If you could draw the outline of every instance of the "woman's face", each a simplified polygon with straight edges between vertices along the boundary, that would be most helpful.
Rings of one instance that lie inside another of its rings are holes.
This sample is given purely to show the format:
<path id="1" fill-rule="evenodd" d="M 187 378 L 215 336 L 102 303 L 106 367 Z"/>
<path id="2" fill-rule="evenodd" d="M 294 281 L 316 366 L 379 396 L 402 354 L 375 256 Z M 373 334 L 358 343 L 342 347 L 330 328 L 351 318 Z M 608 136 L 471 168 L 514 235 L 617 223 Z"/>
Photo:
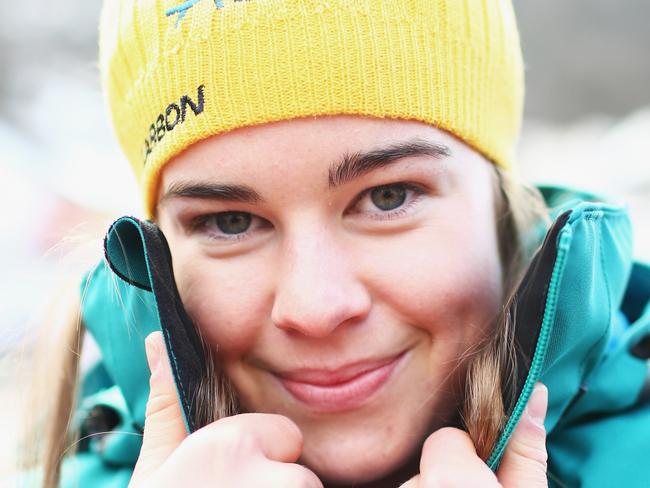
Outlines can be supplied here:
<path id="1" fill-rule="evenodd" d="M 493 170 L 483 157 L 449 134 L 419 122 L 344 116 L 292 120 L 241 129 L 201 141 L 181 154 L 163 169 L 157 218 L 170 244 L 177 283 L 185 307 L 220 360 L 246 411 L 284 414 L 296 422 L 305 436 L 302 462 L 326 480 L 349 483 L 381 478 L 417 455 L 427 434 L 454 419 L 458 408 L 454 385 L 463 373 L 459 360 L 486 330 L 501 306 L 502 292 L 494 209 Z"/>

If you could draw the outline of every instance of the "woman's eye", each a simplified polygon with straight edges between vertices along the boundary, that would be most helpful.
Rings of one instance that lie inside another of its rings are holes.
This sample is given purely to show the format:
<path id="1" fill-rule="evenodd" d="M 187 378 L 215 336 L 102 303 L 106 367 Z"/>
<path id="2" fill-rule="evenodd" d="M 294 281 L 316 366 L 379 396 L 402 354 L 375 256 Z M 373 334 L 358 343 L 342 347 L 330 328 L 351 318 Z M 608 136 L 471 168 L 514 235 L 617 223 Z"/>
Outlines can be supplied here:
<path id="1" fill-rule="evenodd" d="M 370 196 L 373 203 L 380 209 L 384 211 L 387 211 L 395 209 L 401 206 L 406 200 L 406 190 L 403 186 L 393 185 L 391 186 L 386 186 L 374 188 L 370 192 Z"/>
<path id="2" fill-rule="evenodd" d="M 226 212 L 215 215 L 215 223 L 220 230 L 226 234 L 239 234 L 246 231 L 250 227 L 251 221 L 251 215 L 243 212 Z"/>
<path id="3" fill-rule="evenodd" d="M 382 185 L 370 189 L 361 194 L 353 206 L 354 214 L 366 214 L 378 219 L 387 219 L 399 216 L 407 212 L 410 207 L 418 201 L 420 196 L 426 192 L 417 185 L 405 183 L 396 183 L 394 184 Z"/>
<path id="4" fill-rule="evenodd" d="M 226 211 L 197 217 L 192 221 L 191 226 L 192 232 L 204 235 L 213 240 L 230 241 L 235 241 L 247 238 L 257 230 L 264 227 L 266 221 L 247 212 L 233 211 Z"/>

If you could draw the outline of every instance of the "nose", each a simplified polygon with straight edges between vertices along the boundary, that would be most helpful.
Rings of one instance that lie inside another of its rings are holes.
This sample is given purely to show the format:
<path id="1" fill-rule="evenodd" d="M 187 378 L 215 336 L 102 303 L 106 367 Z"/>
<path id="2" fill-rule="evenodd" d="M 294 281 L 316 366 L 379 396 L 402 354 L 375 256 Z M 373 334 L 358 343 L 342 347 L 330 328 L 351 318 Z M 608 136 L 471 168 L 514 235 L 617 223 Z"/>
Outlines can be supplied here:
<path id="1" fill-rule="evenodd" d="M 322 338 L 331 334 L 342 324 L 363 319 L 368 313 L 371 307 L 371 298 L 366 287 L 359 278 L 344 249 L 321 228 L 307 234 L 303 232 L 301 239 L 294 239 L 286 244 L 283 252 L 271 317 L 274 324 L 280 329 L 297 332 L 307 337 Z"/>

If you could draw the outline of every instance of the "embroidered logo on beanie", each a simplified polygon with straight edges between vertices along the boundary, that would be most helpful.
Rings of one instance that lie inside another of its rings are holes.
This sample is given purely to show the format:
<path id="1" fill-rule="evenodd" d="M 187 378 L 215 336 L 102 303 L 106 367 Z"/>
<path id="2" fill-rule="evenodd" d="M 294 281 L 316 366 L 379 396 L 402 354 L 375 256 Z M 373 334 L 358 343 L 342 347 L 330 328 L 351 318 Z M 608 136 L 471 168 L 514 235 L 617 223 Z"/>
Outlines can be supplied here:
<path id="1" fill-rule="evenodd" d="M 185 16 L 188 10 L 194 6 L 194 5 L 203 0 L 187 0 L 180 5 L 170 8 L 164 12 L 167 17 L 177 14 L 176 23 L 177 27 L 182 20 Z M 217 9 L 220 9 L 224 7 L 223 0 L 213 0 L 214 4 Z"/>
<path id="2" fill-rule="evenodd" d="M 204 84 L 197 87 L 197 95 L 196 102 L 188 95 L 183 95 L 178 104 L 174 102 L 170 103 L 163 112 L 159 114 L 154 123 L 150 125 L 148 130 L 149 136 L 145 139 L 144 156 L 144 165 L 147 161 L 147 158 L 156 144 L 161 141 L 167 132 L 173 131 L 176 126 L 185 122 L 188 105 L 196 117 L 204 112 Z"/>
<path id="3" fill-rule="evenodd" d="M 201 2 L 203 0 L 188 0 L 175 7 L 170 8 L 165 11 L 166 16 L 178 15 L 176 19 L 176 27 L 182 21 L 189 9 L 190 9 L 197 3 Z M 220 9 L 224 8 L 223 0 L 212 0 L 216 9 Z M 251 0 L 232 0 L 237 3 Z"/>

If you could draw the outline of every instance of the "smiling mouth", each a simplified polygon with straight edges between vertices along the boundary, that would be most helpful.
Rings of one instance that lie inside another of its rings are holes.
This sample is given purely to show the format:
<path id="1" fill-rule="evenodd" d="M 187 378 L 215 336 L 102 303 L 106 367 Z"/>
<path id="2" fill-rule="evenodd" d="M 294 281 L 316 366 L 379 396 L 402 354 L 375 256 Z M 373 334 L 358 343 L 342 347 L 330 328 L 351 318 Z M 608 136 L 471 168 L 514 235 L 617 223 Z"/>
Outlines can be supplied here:
<path id="1" fill-rule="evenodd" d="M 314 369 L 302 370 L 288 373 L 274 374 L 284 388 L 296 399 L 314 411 L 323 413 L 340 412 L 359 408 L 370 400 L 387 382 L 398 365 L 405 356 L 404 352 L 395 356 L 382 360 L 348 366 L 331 371 Z"/>

